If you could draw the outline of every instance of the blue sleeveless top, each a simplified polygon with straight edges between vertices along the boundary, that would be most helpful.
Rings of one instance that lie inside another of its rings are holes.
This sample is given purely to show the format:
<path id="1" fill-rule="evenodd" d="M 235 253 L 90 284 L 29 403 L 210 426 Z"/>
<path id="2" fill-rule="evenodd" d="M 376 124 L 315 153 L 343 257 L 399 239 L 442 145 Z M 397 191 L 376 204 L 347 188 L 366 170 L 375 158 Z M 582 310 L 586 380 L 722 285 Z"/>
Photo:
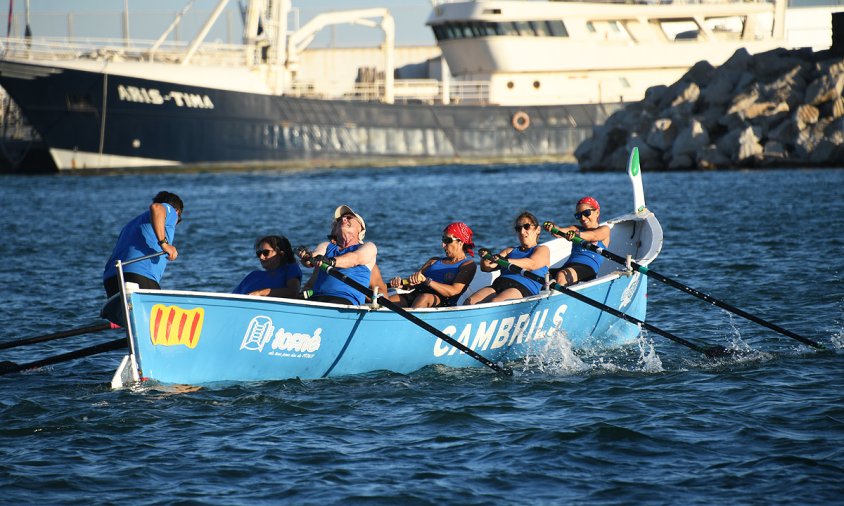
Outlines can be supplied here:
<path id="1" fill-rule="evenodd" d="M 278 269 L 269 271 L 265 270 L 256 270 L 247 275 L 233 291 L 234 294 L 247 294 L 253 291 L 266 288 L 286 288 L 288 280 L 298 278 L 301 282 L 302 272 L 299 266 L 295 263 L 281 265 Z"/>
<path id="2" fill-rule="evenodd" d="M 459 271 L 460 267 L 468 261 L 474 261 L 470 259 L 465 259 L 461 262 L 452 264 L 447 264 L 443 262 L 446 259 L 440 259 L 431 265 L 423 272 L 425 276 L 433 281 L 445 284 L 453 284 Z M 443 300 L 441 305 L 446 306 L 454 306 L 462 293 L 448 298 L 439 297 Z M 468 288 L 468 283 L 464 290 Z"/>
<path id="3" fill-rule="evenodd" d="M 572 248 L 570 256 L 563 267 L 565 267 L 571 264 L 579 264 L 587 266 L 597 274 L 600 267 L 604 260 L 604 257 L 583 247 L 577 243 L 572 243 Z M 601 248 L 606 248 L 606 245 L 600 240 L 596 245 Z"/>
<path id="4" fill-rule="evenodd" d="M 342 281 L 329 275 L 320 268 L 314 286 L 314 296 L 321 295 L 339 297 L 343 298 L 356 305 L 362 305 L 366 302 L 364 294 L 352 288 Z M 369 268 L 364 265 L 359 265 L 351 268 L 338 269 L 346 276 L 364 286 L 369 287 L 370 283 L 371 272 Z M 342 249 L 333 243 L 329 243 L 326 250 L 325 257 L 330 258 L 340 256 L 346 253 L 355 251 L 360 248 L 363 244 L 358 244 Z"/>
<path id="5" fill-rule="evenodd" d="M 516 273 L 502 270 L 501 277 L 511 279 L 527 287 L 532 295 L 536 295 L 543 288 L 543 284 Z M 512 260 L 530 257 L 538 246 L 535 246 L 524 251 L 517 247 L 513 248 L 507 258 L 507 260 Z M 544 266 L 531 272 L 543 278 L 548 274 L 548 266 Z"/>

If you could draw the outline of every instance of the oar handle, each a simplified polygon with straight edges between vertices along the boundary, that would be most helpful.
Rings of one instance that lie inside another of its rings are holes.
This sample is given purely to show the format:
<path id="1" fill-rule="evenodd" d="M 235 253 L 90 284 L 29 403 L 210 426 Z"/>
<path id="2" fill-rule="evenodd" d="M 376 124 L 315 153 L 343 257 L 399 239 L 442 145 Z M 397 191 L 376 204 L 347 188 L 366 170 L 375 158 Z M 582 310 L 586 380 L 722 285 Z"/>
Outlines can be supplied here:
<path id="1" fill-rule="evenodd" d="M 327 259 L 318 255 L 313 257 L 304 247 L 298 247 L 296 251 L 303 258 L 312 262 L 316 261 L 319 267 L 328 274 L 338 279 L 358 291 L 369 297 L 375 302 L 386 307 L 411 322 L 421 327 L 440 339 L 444 341 L 480 362 L 498 372 L 510 376 L 514 375 L 512 370 L 501 366 L 483 356 L 426 322 L 406 311 L 382 295 L 373 293 L 373 291 L 345 275 L 332 265 L 331 259 Z"/>
<path id="2" fill-rule="evenodd" d="M 619 318 L 661 335 L 669 339 L 707 356 L 716 356 L 722 354 L 720 350 L 714 347 L 704 348 L 625 313 L 583 295 L 558 283 L 554 282 L 550 286 L 560 292 Z M 544 278 L 530 271 L 521 268 L 501 258 L 493 258 L 486 249 L 479 249 L 479 254 L 485 259 L 496 263 L 504 269 L 541 283 L 545 282 Z"/>
<path id="3" fill-rule="evenodd" d="M 560 231 L 551 221 L 545 221 L 543 224 L 543 228 L 544 228 L 551 233 L 557 235 L 557 234 L 562 235 L 564 235 L 564 232 Z"/>

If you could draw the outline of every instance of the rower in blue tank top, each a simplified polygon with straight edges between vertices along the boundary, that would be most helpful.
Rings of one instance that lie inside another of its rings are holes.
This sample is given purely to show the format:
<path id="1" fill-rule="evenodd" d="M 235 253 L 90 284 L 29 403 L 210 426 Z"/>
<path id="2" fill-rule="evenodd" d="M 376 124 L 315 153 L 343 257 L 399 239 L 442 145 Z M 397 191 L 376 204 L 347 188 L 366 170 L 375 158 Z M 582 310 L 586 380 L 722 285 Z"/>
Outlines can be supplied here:
<path id="1" fill-rule="evenodd" d="M 377 249 L 373 243 L 363 243 L 366 227 L 362 217 L 347 206 L 343 205 L 336 208 L 330 236 L 332 241 L 320 243 L 313 251 L 299 253 L 304 265 L 315 268 L 314 273 L 305 286 L 305 290 L 312 289 L 313 293 L 309 300 L 339 304 L 361 305 L 365 303 L 365 295 L 342 281 L 331 276 L 318 267 L 316 260 L 325 261 L 348 277 L 364 286 L 369 286 L 373 269 L 376 263 Z"/>
<path id="2" fill-rule="evenodd" d="M 402 307 L 424 308 L 454 306 L 467 287 L 476 273 L 476 264 L 467 256 L 474 256 L 472 238 L 473 232 L 464 222 L 453 222 L 443 229 L 441 244 L 446 257 L 435 257 L 430 259 L 417 271 L 404 280 L 398 277 L 392 279 L 390 285 L 395 288 L 410 287 L 414 290 L 408 293 L 391 295 L 390 300 Z"/>
<path id="3" fill-rule="evenodd" d="M 277 235 L 260 237 L 254 244 L 256 256 L 259 260 L 263 269 L 250 272 L 231 293 L 248 295 L 294 298 L 298 295 L 302 277 L 302 272 L 296 261 L 289 241 L 285 236 Z"/>
<path id="4" fill-rule="evenodd" d="M 559 231 L 554 235 L 572 240 L 575 235 L 602 248 L 606 248 L 609 244 L 610 238 L 610 227 L 606 225 L 599 225 L 600 205 L 593 197 L 587 196 L 578 201 L 574 215 L 579 221 L 579 225 L 561 228 L 548 221 L 544 225 L 546 230 L 550 231 L 555 228 Z M 558 270 L 551 271 L 556 282 L 564 286 L 595 279 L 604 259 L 601 255 L 584 248 L 577 243 L 573 243 L 571 253 L 565 264 Z"/>
<path id="5" fill-rule="evenodd" d="M 541 229 L 535 216 L 528 212 L 522 212 L 515 221 L 514 228 L 518 237 L 520 245 L 514 248 L 506 248 L 493 257 L 492 261 L 485 259 L 481 261 L 481 270 L 489 272 L 500 268 L 495 261 L 496 257 L 506 258 L 508 262 L 522 269 L 528 270 L 541 277 L 546 277 L 550 260 L 550 252 L 549 247 L 537 244 Z M 503 272 L 491 285 L 480 289 L 467 299 L 466 304 L 475 304 L 487 302 L 495 302 L 526 297 L 537 294 L 543 288 L 541 284 L 514 273 Z"/>

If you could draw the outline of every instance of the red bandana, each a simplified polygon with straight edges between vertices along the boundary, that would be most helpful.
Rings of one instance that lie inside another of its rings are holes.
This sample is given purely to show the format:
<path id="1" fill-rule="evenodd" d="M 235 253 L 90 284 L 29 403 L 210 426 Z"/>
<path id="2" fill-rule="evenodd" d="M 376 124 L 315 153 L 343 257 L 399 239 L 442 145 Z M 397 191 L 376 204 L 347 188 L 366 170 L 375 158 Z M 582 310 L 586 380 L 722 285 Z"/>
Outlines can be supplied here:
<path id="1" fill-rule="evenodd" d="M 473 233 L 471 229 L 463 222 L 455 222 L 450 224 L 444 229 L 443 234 L 453 236 L 462 241 L 466 248 L 466 253 L 471 256 L 475 256 L 471 248 L 475 246 L 472 241 Z"/>
<path id="2" fill-rule="evenodd" d="M 588 196 L 581 199 L 577 202 L 577 205 L 585 204 L 596 210 L 600 210 L 600 206 L 597 201 L 593 197 L 589 196 Z"/>

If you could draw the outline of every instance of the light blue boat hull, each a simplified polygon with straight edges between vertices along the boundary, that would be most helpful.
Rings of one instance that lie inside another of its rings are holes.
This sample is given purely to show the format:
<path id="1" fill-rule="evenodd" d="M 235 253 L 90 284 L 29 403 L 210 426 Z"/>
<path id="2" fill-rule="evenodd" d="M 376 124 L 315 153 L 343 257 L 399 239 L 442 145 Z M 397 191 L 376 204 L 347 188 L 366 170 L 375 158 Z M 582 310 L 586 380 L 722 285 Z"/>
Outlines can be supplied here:
<path id="1" fill-rule="evenodd" d="M 136 358 L 143 377 L 165 383 L 194 384 L 234 381 L 258 381 L 294 378 L 311 379 L 364 373 L 380 370 L 408 373 L 433 364 L 455 367 L 478 367 L 482 364 L 387 308 L 348 307 L 312 302 L 195 292 L 137 291 L 130 294 L 131 320 Z M 555 291 L 519 301 L 433 310 L 417 310 L 412 313 L 492 361 L 506 362 L 541 353 L 550 340 L 565 336 L 574 347 L 615 346 L 631 342 L 638 336 L 639 327 Z M 638 274 L 619 274 L 579 289 L 586 296 L 642 320 L 646 319 L 646 279 Z"/>

